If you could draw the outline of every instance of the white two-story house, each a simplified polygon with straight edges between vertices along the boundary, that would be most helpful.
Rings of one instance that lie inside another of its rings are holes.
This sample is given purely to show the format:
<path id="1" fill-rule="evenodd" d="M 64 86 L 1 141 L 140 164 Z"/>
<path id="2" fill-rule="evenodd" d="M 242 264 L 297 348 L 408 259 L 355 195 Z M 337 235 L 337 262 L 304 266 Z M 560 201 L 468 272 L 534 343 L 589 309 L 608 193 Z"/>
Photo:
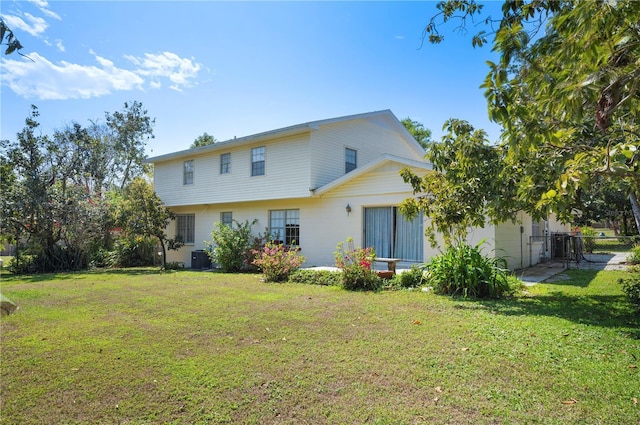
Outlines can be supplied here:
<path id="1" fill-rule="evenodd" d="M 396 208 L 406 198 L 412 196 L 412 189 L 398 174 L 402 168 L 409 167 L 419 174 L 430 172 L 432 166 L 424 160 L 424 150 L 390 110 L 374 112 L 315 121 L 150 158 L 146 161 L 154 165 L 155 192 L 178 217 L 166 232 L 171 236 L 179 235 L 186 245 L 178 251 L 169 251 L 167 260 L 184 262 L 187 267 L 192 263 L 192 251 L 204 249 L 216 221 L 231 225 L 233 221 L 258 220 L 252 229 L 256 234 L 267 232 L 286 244 L 296 243 L 306 258 L 305 266 L 329 266 L 334 264 L 333 253 L 338 243 L 352 237 L 357 246 L 374 246 L 379 257 L 401 258 L 400 267 L 424 262 L 437 253 L 424 236 L 424 224 L 422 216 L 407 222 Z M 472 231 L 471 242 L 487 239 L 487 251 L 503 256 L 502 247 L 519 256 L 509 261 L 514 269 L 534 263 L 528 243 L 532 225 L 526 223 L 527 232 L 521 232 L 520 224 L 506 223 Z"/>

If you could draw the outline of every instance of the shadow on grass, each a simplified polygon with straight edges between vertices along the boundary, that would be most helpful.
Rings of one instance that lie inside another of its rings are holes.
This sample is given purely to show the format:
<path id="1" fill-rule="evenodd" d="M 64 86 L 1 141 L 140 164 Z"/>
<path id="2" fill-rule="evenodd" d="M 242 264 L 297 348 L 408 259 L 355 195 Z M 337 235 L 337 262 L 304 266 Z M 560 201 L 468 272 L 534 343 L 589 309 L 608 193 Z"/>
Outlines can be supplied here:
<path id="1" fill-rule="evenodd" d="M 634 313 L 625 295 L 596 295 L 572 296 L 559 292 L 552 292 L 548 294 L 531 297 L 522 297 L 506 301 L 483 301 L 483 305 L 495 313 L 510 316 L 547 316 L 561 318 L 575 323 L 606 327 L 619 328 L 635 327 L 638 332 L 636 336 L 640 337 L 640 322 Z"/>
<path id="2" fill-rule="evenodd" d="M 640 339 L 640 317 L 633 308 L 626 295 L 609 290 L 607 285 L 618 285 L 617 279 L 603 285 L 601 282 L 598 290 L 589 288 L 598 271 L 588 270 L 573 270 L 569 279 L 542 284 L 549 290 L 542 294 L 524 295 L 502 300 L 459 300 L 461 303 L 458 308 L 477 308 L 478 304 L 495 314 L 499 314 L 507 316 L 541 316 L 561 318 L 575 323 L 604 327 L 619 328 L 627 332 L 636 339 Z"/>
<path id="3" fill-rule="evenodd" d="M 145 275 L 153 275 L 165 273 L 173 273 L 177 271 L 165 271 L 157 267 L 133 267 L 127 268 L 100 269 L 73 271 L 65 272 L 18 275 L 5 271 L 2 272 L 2 279 L 10 279 L 14 281 L 29 282 L 39 282 L 76 279 L 82 280 L 97 274 L 132 276 Z M 187 269 L 178 271 L 188 271 Z"/>

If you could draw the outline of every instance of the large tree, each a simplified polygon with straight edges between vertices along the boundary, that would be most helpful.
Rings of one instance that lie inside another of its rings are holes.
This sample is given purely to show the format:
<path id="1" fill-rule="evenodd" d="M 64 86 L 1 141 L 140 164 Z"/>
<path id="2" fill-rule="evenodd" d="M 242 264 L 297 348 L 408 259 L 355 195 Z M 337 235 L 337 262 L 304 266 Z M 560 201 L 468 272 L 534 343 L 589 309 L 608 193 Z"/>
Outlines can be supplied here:
<path id="1" fill-rule="evenodd" d="M 131 103 L 125 102 L 123 110 L 110 113 L 106 113 L 106 126 L 112 132 L 108 135 L 112 138 L 114 156 L 113 169 L 119 178 L 119 186 L 122 190 L 133 178 L 142 174 L 144 170 L 145 148 L 147 140 L 154 137 L 153 130 L 155 119 L 150 118 L 140 102 L 135 101 Z"/>
<path id="2" fill-rule="evenodd" d="M 87 266 L 95 253 L 108 246 L 111 238 L 110 230 L 113 226 L 111 210 L 112 204 L 105 196 L 108 190 L 117 190 L 143 171 L 144 142 L 151 134 L 151 121 L 139 103 L 135 102 L 122 111 L 107 115 L 107 124 L 103 126 L 93 125 L 87 129 L 76 123 L 55 132 L 53 136 L 43 135 L 40 130 L 38 109 L 34 105 L 16 141 L 4 140 L 0 142 L 0 234 L 24 247 L 31 256 L 31 263 L 23 262 L 22 271 L 43 271 L 81 269 Z"/>
<path id="3" fill-rule="evenodd" d="M 135 177 L 124 190 L 118 203 L 116 220 L 124 232 L 142 236 L 156 238 L 160 244 L 162 251 L 163 267 L 166 267 L 166 249 L 178 249 L 182 245 L 181 241 L 168 237 L 165 231 L 170 222 L 175 219 L 175 215 L 164 205 L 153 189 L 151 184 L 141 177 Z"/>
<path id="4" fill-rule="evenodd" d="M 432 141 L 431 138 L 432 134 L 431 130 L 427 128 L 421 123 L 413 120 L 408 117 L 400 121 L 403 125 L 416 140 L 424 149 L 427 149 L 429 145 Z"/>
<path id="5" fill-rule="evenodd" d="M 196 138 L 190 147 L 190 148 L 194 148 L 199 147 L 210 145 L 216 143 L 217 141 L 214 136 L 208 134 L 208 133 L 204 132 L 204 133 Z"/>
<path id="6" fill-rule="evenodd" d="M 420 210 L 431 219 L 425 232 L 433 245 L 437 245 L 436 234 L 441 233 L 447 246 L 463 243 L 469 227 L 483 227 L 486 222 L 486 205 L 498 205 L 501 199 L 494 196 L 502 189 L 499 177 L 502 165 L 502 154 L 500 149 L 490 145 L 484 131 L 475 129 L 465 121 L 452 119 L 445 124 L 446 134 L 442 137 L 442 141 L 429 144 L 425 156 L 433 165 L 434 170 L 420 177 L 407 168 L 403 169 L 401 173 L 405 181 L 412 185 L 415 197 L 406 199 L 401 206 L 401 211 L 412 219 Z"/>
<path id="7" fill-rule="evenodd" d="M 552 209 L 565 219 L 569 217 L 582 191 L 587 190 L 597 177 L 611 180 L 629 196 L 636 220 L 640 225 L 640 210 L 636 201 L 640 188 L 640 2 L 631 0 L 603 1 L 509 0 L 503 3 L 502 15 L 496 19 L 485 18 L 486 28 L 473 36 L 472 42 L 476 47 L 487 43 L 488 37 L 493 35 L 492 48 L 501 55 L 496 63 L 489 62 L 489 71 L 484 84 L 490 118 L 504 127 L 500 142 L 506 147 L 504 178 L 515 185 L 517 192 L 514 198 L 522 208 L 537 215 Z M 439 32 L 440 24 L 458 19 L 463 27 L 480 15 L 483 6 L 472 0 L 450 0 L 439 3 L 440 13 L 433 17 L 425 29 L 425 36 L 433 43 L 441 42 L 445 37 Z"/>
<path id="8" fill-rule="evenodd" d="M 56 132 L 52 139 L 39 133 L 38 113 L 37 107 L 32 107 L 31 115 L 27 118 L 25 127 L 17 136 L 17 142 L 2 141 L 0 155 L 2 163 L 1 208 L 1 233 L 26 246 L 33 259 L 22 271 L 48 271 L 81 269 L 87 266 L 92 246 L 100 241 L 108 224 L 102 202 L 88 187 L 85 181 L 86 169 L 83 158 L 90 142 L 87 132 L 78 125 Z"/>

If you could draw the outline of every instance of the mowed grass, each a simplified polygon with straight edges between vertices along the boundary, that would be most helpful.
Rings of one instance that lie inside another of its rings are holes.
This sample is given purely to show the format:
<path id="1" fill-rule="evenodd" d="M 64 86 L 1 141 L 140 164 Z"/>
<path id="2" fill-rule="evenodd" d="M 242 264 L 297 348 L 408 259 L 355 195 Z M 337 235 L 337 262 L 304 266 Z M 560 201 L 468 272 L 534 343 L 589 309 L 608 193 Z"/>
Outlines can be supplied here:
<path id="1" fill-rule="evenodd" d="M 259 276 L 184 271 L 167 273 L 141 269 L 1 279 L 2 293 L 19 304 L 18 312 L 1 320 L 0 422 L 7 424 L 77 423 L 176 424 L 240 423 L 245 424 L 390 424 L 443 423 L 635 424 L 640 423 L 640 332 L 637 322 L 616 280 L 626 272 L 570 271 L 572 280 L 529 287 L 528 292 L 510 300 L 480 301 L 453 299 L 419 291 L 349 292 L 333 287 L 262 283 Z"/>

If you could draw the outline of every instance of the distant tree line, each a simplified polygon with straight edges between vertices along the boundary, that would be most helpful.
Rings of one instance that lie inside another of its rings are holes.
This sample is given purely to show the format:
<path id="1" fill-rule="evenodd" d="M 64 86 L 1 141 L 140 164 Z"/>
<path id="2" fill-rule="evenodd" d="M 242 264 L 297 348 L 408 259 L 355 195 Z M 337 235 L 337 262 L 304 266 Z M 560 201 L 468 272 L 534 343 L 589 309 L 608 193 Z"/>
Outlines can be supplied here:
<path id="1" fill-rule="evenodd" d="M 51 136 L 41 134 L 38 108 L 33 106 L 22 131 L 18 133 L 15 141 L 0 140 L 0 235 L 2 242 L 16 244 L 17 249 L 13 264 L 14 271 L 24 273 L 78 270 L 93 266 L 124 265 L 147 265 L 153 261 L 157 243 L 162 247 L 164 261 L 165 248 L 177 248 L 181 242 L 164 234 L 167 226 L 174 217 L 155 194 L 147 176 L 149 171 L 144 163 L 146 142 L 153 137 L 154 119 L 150 118 L 140 102 L 125 103 L 122 110 L 106 114 L 104 123 L 93 122 L 87 127 L 74 123 L 54 132 Z"/>

